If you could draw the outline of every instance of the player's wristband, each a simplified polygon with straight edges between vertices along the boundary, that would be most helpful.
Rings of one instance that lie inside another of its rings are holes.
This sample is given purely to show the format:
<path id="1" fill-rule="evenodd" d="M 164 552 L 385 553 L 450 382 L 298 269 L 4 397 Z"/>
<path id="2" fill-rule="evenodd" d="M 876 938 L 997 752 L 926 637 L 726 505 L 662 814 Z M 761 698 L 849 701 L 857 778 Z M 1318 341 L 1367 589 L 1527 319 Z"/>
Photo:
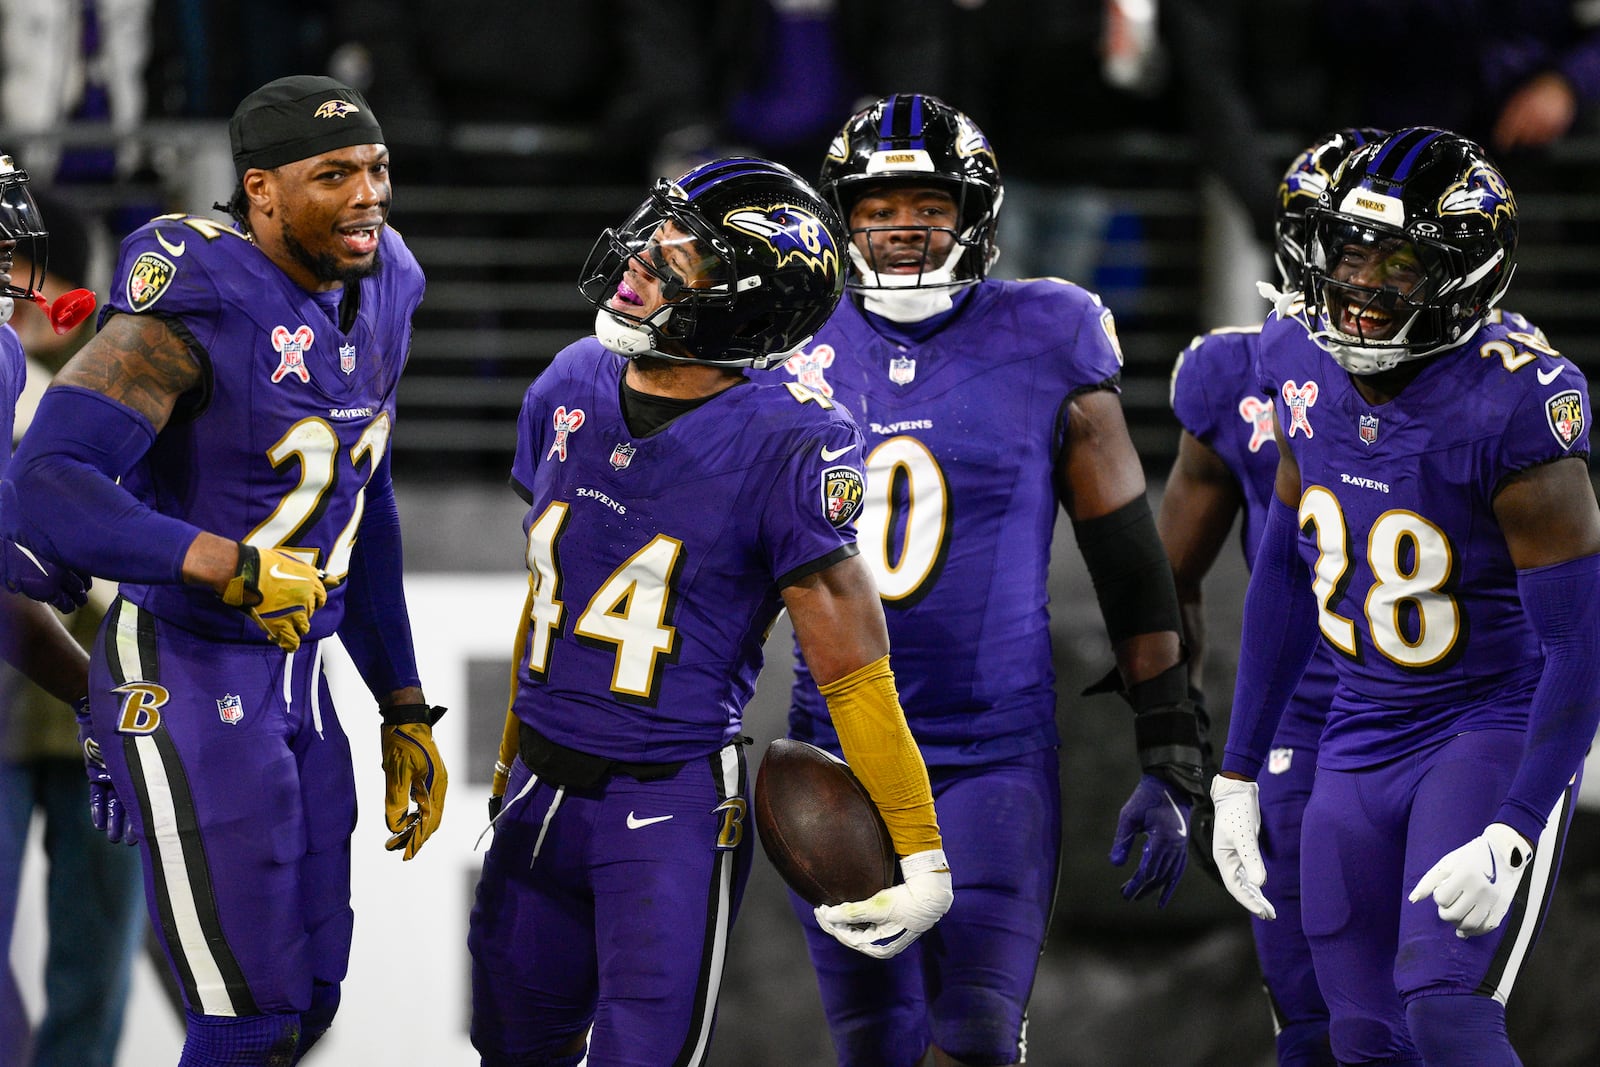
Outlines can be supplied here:
<path id="1" fill-rule="evenodd" d="M 411 724 L 425 724 L 431 727 L 445 714 L 448 708 L 420 703 L 395 704 L 380 710 L 384 725 L 392 726 Z"/>

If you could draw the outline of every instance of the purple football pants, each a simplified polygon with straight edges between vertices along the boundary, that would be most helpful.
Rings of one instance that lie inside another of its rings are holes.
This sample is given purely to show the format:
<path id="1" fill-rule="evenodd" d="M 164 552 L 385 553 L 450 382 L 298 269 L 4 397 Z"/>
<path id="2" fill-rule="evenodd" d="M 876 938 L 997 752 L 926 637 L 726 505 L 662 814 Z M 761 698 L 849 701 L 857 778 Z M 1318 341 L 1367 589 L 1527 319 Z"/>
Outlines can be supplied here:
<path id="1" fill-rule="evenodd" d="M 336 984 L 345 977 L 351 941 L 350 846 L 356 811 L 351 753 L 322 675 L 319 643 L 307 643 L 292 655 L 274 646 L 214 642 L 159 620 L 119 597 L 102 626 L 91 664 L 92 727 L 143 851 L 147 905 L 188 1008 L 197 1015 L 224 1017 L 305 1012 L 312 1004 L 313 981 Z"/>
<path id="2" fill-rule="evenodd" d="M 753 838 L 743 744 L 737 741 L 706 757 L 690 760 L 671 777 L 642 782 L 620 774 L 593 788 L 562 790 L 532 778 L 520 757 L 513 762 L 504 804 L 477 888 L 467 941 L 472 957 L 472 1040 L 487 1067 L 547 1063 L 590 1028 L 588 1062 L 613 1067 L 693 1066 L 706 1062 L 730 930 L 749 877 Z"/>
<path id="3" fill-rule="evenodd" d="M 1268 876 L 1264 888 L 1278 915 L 1272 922 L 1251 917 L 1255 946 L 1273 1016 L 1279 1067 L 1333 1067 L 1334 1061 L 1328 1039 L 1329 1013 L 1317 981 L 1301 917 L 1301 847 L 1302 817 L 1316 776 L 1315 749 L 1275 749 L 1266 769 L 1258 779 L 1261 815 L 1260 848 Z"/>
<path id="4" fill-rule="evenodd" d="M 846 947 L 818 927 L 811 906 L 791 892 L 791 902 L 805 932 L 809 952 L 818 977 L 824 1011 L 841 1067 L 914 1067 L 932 1043 L 964 1064 L 1013 1064 L 1023 1059 L 1026 1011 L 1053 904 L 1060 859 L 1062 824 L 1058 752 L 1051 747 L 982 766 L 929 768 L 937 816 L 955 887 L 953 908 L 912 946 L 890 960 L 876 960 Z"/>
<path id="5" fill-rule="evenodd" d="M 1405 1005 L 1419 998 L 1443 995 L 1491 997 L 1501 1011 L 1546 914 L 1582 770 L 1555 807 L 1509 911 L 1496 931 L 1464 940 L 1439 916 L 1432 898 L 1409 904 L 1406 896 L 1431 866 L 1447 853 L 1477 837 L 1493 818 L 1514 774 L 1525 737 L 1516 730 L 1481 730 L 1454 735 L 1428 751 L 1355 772 L 1320 768 L 1304 818 L 1303 919 L 1320 986 L 1329 1004 L 1331 1042 L 1341 1064 L 1421 1061 L 1405 1026 Z"/>

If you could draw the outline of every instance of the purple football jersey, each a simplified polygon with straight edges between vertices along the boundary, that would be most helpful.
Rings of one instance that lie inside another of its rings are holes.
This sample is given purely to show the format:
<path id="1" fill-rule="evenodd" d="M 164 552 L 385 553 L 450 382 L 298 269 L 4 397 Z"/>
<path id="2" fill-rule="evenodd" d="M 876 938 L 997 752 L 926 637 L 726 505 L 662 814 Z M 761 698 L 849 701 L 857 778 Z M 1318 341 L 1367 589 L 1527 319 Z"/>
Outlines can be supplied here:
<path id="1" fill-rule="evenodd" d="M 313 616 L 307 641 L 319 640 L 335 631 L 343 615 L 343 586 L 362 511 L 365 485 L 380 468 L 395 418 L 395 391 L 409 352 L 412 315 L 423 297 L 422 271 L 399 235 L 387 227 L 380 233 L 380 271 L 360 283 L 359 309 L 348 332 L 340 331 L 339 291 L 314 295 L 298 287 L 241 233 L 207 218 L 172 215 L 153 220 L 123 240 L 106 311 L 167 318 L 207 369 L 205 395 L 181 398 L 175 414 L 123 485 L 151 507 L 225 537 L 294 553 L 328 572 L 329 602 Z M 247 614 L 224 605 L 210 590 L 189 585 L 122 585 L 122 595 L 164 620 L 224 640 L 266 642 L 268 636 Z"/>
<path id="2" fill-rule="evenodd" d="M 667 762 L 711 754 L 736 736 L 761 667 L 763 640 L 782 606 L 780 590 L 785 581 L 854 553 L 855 517 L 862 497 L 861 437 L 842 407 L 801 387 L 780 385 L 771 378 L 735 385 L 645 436 L 634 436 L 623 419 L 619 388 L 627 362 L 590 337 L 565 348 L 528 389 L 520 417 L 512 477 L 531 507 L 524 521 L 532 589 L 527 639 L 520 653 L 515 711 L 522 720 L 558 743 L 592 754 L 630 762 Z"/>
<path id="3" fill-rule="evenodd" d="M 1197 337 L 1179 358 L 1173 370 L 1171 405 L 1182 427 L 1218 455 L 1238 483 L 1243 497 L 1242 546 L 1247 564 L 1254 560 L 1274 492 L 1278 455 L 1274 437 L 1273 405 L 1255 382 L 1254 365 L 1262 328 L 1258 326 L 1222 329 Z M 1274 733 L 1274 749 L 1289 748 L 1315 752 L 1336 680 L 1331 650 L 1320 643 Z"/>
<path id="4" fill-rule="evenodd" d="M 26 359 L 19 337 L 9 324 L 0 324 L 0 429 L 4 435 L 0 440 L 0 473 L 4 472 L 11 454 L 15 430 L 15 409 L 26 382 Z"/>
<path id="5" fill-rule="evenodd" d="M 852 300 L 845 300 L 809 346 L 778 371 L 849 408 L 866 440 L 867 498 L 859 524 L 861 549 L 883 597 L 897 686 L 908 721 L 930 766 L 982 763 L 1057 744 L 1054 683 L 1047 615 L 1047 571 L 1058 501 L 1051 476 L 1065 443 L 1067 402 L 1072 393 L 1115 382 L 1122 364 L 1110 312 L 1088 291 L 1056 279 L 1016 282 L 988 280 L 967 291 L 950 323 L 923 342 L 905 348 L 875 331 Z M 838 751 L 837 738 L 823 700 L 800 659 L 792 699 L 791 734 Z"/>
<path id="6" fill-rule="evenodd" d="M 1515 571 L 1491 503 L 1507 476 L 1545 462 L 1588 455 L 1589 403 L 1584 375 L 1519 320 L 1489 322 L 1463 348 L 1432 361 L 1395 399 L 1377 406 L 1364 401 L 1347 374 L 1307 336 L 1303 323 L 1292 318 L 1270 320 L 1261 336 L 1257 378 L 1265 395 L 1271 397 L 1302 476 L 1300 551 L 1311 569 L 1322 639 L 1333 648 L 1340 680 L 1323 737 L 1320 766 L 1354 770 L 1411 753 L 1467 729 L 1523 728 L 1543 663 L 1537 637 L 1521 609 Z"/>

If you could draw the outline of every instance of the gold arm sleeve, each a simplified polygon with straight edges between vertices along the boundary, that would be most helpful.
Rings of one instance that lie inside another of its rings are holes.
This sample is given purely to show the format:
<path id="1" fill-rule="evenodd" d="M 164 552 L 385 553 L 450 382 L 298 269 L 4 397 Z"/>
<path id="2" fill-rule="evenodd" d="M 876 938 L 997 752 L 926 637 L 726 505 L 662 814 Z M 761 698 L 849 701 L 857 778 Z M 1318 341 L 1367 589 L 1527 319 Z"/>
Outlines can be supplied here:
<path id="1" fill-rule="evenodd" d="M 898 855 L 903 856 L 942 847 L 927 770 L 900 706 L 887 655 L 819 688 L 826 701 L 847 762 L 864 785 L 887 825 Z"/>
<path id="2" fill-rule="evenodd" d="M 492 779 L 491 796 L 503 796 L 505 792 L 511 763 L 519 750 L 520 722 L 513 710 L 518 688 L 518 668 L 527 637 L 533 593 L 530 574 L 529 590 L 520 614 L 511 660 L 509 691 L 505 723 Z"/>

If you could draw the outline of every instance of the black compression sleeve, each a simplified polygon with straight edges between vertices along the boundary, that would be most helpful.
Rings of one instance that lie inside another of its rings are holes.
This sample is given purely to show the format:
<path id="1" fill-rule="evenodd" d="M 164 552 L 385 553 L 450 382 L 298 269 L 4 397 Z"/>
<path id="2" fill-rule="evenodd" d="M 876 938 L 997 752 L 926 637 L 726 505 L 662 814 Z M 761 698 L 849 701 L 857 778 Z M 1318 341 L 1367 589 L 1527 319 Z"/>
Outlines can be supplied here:
<path id="1" fill-rule="evenodd" d="M 1102 517 L 1074 522 L 1074 532 L 1092 581 L 1112 645 L 1139 634 L 1172 631 L 1182 633 L 1175 585 L 1147 498 L 1141 495 L 1128 504 Z"/>

